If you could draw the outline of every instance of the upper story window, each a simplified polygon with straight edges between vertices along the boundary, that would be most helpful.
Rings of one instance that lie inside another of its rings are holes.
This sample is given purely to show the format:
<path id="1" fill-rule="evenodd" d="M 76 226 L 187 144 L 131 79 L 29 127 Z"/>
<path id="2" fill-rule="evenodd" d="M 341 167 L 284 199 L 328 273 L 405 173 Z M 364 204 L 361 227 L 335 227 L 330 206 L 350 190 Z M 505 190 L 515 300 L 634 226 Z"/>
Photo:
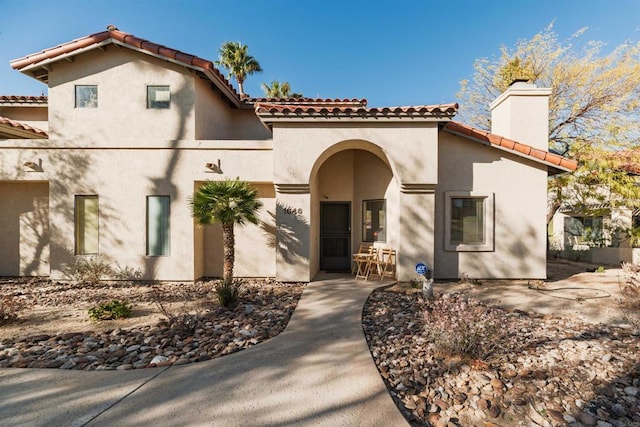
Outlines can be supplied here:
<path id="1" fill-rule="evenodd" d="M 170 98 L 171 98 L 169 86 L 154 85 L 152 86 L 147 86 L 147 108 L 154 109 L 162 109 L 170 107 Z"/>
<path id="2" fill-rule="evenodd" d="M 98 89 L 97 85 L 75 85 L 75 108 L 98 108 Z"/>

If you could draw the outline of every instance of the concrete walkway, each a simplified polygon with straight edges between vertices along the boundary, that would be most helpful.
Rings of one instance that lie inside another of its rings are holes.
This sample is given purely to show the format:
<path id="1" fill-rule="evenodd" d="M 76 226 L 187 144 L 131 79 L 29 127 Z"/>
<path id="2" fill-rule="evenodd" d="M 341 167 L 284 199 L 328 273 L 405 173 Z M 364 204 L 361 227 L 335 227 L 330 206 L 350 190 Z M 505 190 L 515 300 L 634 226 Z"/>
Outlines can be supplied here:
<path id="1" fill-rule="evenodd" d="M 308 285 L 286 330 L 275 338 L 249 349 L 211 361 L 182 366 L 126 371 L 78 372 L 47 369 L 0 369 L 0 425 L 59 426 L 137 426 L 142 425 L 273 426 L 296 425 L 331 426 L 401 426 L 407 424 L 390 397 L 370 356 L 361 325 L 362 308 L 368 294 L 382 283 L 345 280 L 344 276 L 328 275 Z"/>

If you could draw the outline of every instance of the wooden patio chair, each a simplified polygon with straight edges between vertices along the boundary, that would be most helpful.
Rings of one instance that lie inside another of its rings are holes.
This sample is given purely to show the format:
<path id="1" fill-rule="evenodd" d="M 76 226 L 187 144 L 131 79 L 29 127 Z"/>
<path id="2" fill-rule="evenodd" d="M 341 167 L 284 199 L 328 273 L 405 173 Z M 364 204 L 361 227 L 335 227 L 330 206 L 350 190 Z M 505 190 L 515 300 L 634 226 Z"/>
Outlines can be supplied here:
<path id="1" fill-rule="evenodd" d="M 371 261 L 370 271 L 369 273 L 380 277 L 380 280 L 382 280 L 386 277 L 395 277 L 396 258 L 396 249 L 384 248 L 379 251 L 379 256 L 375 259 Z"/>
<path id="2" fill-rule="evenodd" d="M 369 248 L 367 253 L 363 253 L 359 254 L 354 258 L 356 265 L 356 280 L 360 278 L 366 281 L 369 277 L 371 270 L 372 263 L 378 258 L 378 250 L 372 246 Z"/>
<path id="3" fill-rule="evenodd" d="M 357 258 L 364 254 L 370 254 L 371 252 L 372 245 L 368 244 L 360 244 L 358 251 L 356 253 L 352 254 L 352 266 L 351 273 L 355 275 L 357 271 Z"/>

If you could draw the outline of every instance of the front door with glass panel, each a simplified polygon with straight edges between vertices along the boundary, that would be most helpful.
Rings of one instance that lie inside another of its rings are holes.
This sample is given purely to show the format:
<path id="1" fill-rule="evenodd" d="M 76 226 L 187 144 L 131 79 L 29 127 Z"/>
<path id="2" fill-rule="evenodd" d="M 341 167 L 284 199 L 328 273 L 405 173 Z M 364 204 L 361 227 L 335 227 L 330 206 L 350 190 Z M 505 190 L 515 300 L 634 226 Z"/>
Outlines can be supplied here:
<path id="1" fill-rule="evenodd" d="M 320 269 L 327 271 L 350 271 L 351 265 L 351 256 L 350 252 L 351 243 L 350 210 L 351 207 L 349 202 L 321 202 L 320 209 Z"/>

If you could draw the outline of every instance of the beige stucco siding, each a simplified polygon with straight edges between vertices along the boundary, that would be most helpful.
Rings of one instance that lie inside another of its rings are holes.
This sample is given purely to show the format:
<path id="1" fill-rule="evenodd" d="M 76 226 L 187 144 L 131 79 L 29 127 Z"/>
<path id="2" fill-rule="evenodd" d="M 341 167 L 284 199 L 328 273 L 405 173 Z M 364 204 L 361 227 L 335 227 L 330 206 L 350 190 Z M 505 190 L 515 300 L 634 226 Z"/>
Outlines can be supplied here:
<path id="1" fill-rule="evenodd" d="M 50 139 L 64 139 L 83 146 L 95 141 L 113 140 L 195 139 L 194 107 L 195 103 L 194 74 L 183 67 L 123 48 L 108 45 L 106 53 L 99 50 L 74 57 L 74 62 L 59 61 L 53 65 L 49 75 Z M 171 103 L 169 109 L 147 109 L 147 85 L 170 85 Z M 98 108 L 75 108 L 75 85 L 98 85 Z"/>
<path id="2" fill-rule="evenodd" d="M 405 182 L 435 183 L 437 179 L 437 165 L 438 145 L 437 124 L 433 123 L 413 124 L 409 127 L 391 123 L 382 124 L 357 123 L 345 124 L 320 122 L 305 124 L 303 132 L 299 131 L 304 125 L 288 124 L 274 124 L 273 134 L 274 146 L 274 181 L 278 183 L 309 183 L 312 174 L 331 154 L 346 149 L 367 149 L 376 147 L 382 156 L 386 158 L 395 174 Z"/>
<path id="3" fill-rule="evenodd" d="M 466 274 L 478 278 L 546 278 L 546 185 L 547 173 L 544 167 L 511 154 L 451 135 L 443 132 L 440 136 L 439 181 L 436 193 L 435 244 L 435 274 L 437 278 L 456 278 Z M 490 251 L 472 252 L 459 252 L 445 249 L 445 213 L 446 191 L 472 191 L 494 195 L 494 249 Z"/>
<path id="4" fill-rule="evenodd" d="M 49 276 L 49 188 L 47 182 L 33 181 L 24 181 L 0 182 L 0 276 Z"/>
<path id="5" fill-rule="evenodd" d="M 319 270 L 319 202 L 338 196 L 352 202 L 352 248 L 361 242 L 361 218 L 362 200 L 375 194 L 375 198 L 387 198 L 389 231 L 384 245 L 398 250 L 398 277 L 402 280 L 409 280 L 416 262 L 420 261 L 433 262 L 432 240 L 433 224 L 427 225 L 420 222 L 404 223 L 404 211 L 412 210 L 411 222 L 419 213 L 420 218 L 433 218 L 433 195 L 425 191 L 410 195 L 401 193 L 403 185 L 434 188 L 438 178 L 438 132 L 436 123 L 412 123 L 408 125 L 393 123 L 355 123 L 347 124 L 318 122 L 305 124 L 274 124 L 274 183 L 282 185 L 308 185 L 309 189 L 300 194 L 277 193 L 278 205 L 303 210 L 301 215 L 282 215 L 279 224 L 284 230 L 297 230 L 295 245 L 310 248 L 295 259 L 288 252 L 278 251 L 277 276 L 292 280 L 311 280 Z M 385 189 L 380 190 L 376 182 L 392 178 Z M 416 247 L 415 235 L 425 236 Z M 347 153 L 352 150 L 354 157 L 350 161 Z M 363 186 L 351 189 L 356 182 Z M 361 151 L 367 154 L 355 154 Z"/>
<path id="6" fill-rule="evenodd" d="M 188 202 L 193 193 L 194 182 L 210 179 L 240 179 L 256 182 L 271 182 L 273 163 L 268 141 L 263 144 L 247 141 L 201 141 L 161 142 L 141 148 L 113 148 L 116 142 L 102 141 L 98 149 L 55 148 L 70 146 L 70 142 L 47 142 L 47 149 L 38 141 L 18 141 L 3 141 L 4 148 L 0 153 L 0 180 L 32 179 L 49 182 L 50 195 L 51 274 L 53 278 L 67 278 L 75 251 L 74 232 L 74 200 L 76 195 L 97 195 L 99 199 L 99 253 L 110 261 L 142 270 L 146 278 L 160 278 L 164 280 L 192 280 L 195 274 L 198 243 L 194 238 L 194 228 Z M 170 256 L 146 257 L 146 197 L 153 195 L 171 196 Z M 43 172 L 28 172 L 22 165 L 28 159 L 40 159 Z M 219 158 L 222 173 L 213 173 L 204 166 L 208 162 L 218 163 Z"/>

